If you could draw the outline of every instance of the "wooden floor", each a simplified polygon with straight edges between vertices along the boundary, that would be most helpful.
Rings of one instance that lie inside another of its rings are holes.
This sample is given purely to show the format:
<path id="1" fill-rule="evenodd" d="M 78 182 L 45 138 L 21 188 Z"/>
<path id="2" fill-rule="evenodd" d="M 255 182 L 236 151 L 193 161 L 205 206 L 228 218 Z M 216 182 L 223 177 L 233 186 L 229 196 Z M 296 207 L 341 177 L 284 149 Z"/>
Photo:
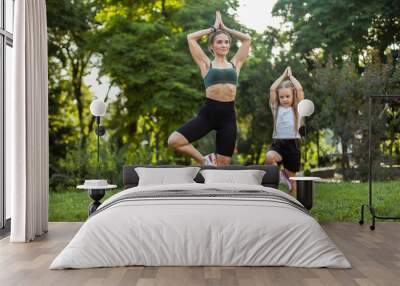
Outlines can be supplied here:
<path id="1" fill-rule="evenodd" d="M 143 286 L 164 285 L 168 286 L 191 285 L 225 285 L 229 286 L 240 285 L 258 286 L 265 285 L 378 285 L 386 286 L 400 285 L 400 223 L 388 222 L 379 222 L 375 231 L 370 231 L 368 225 L 360 226 L 354 223 L 322 223 L 323 227 L 349 260 L 354 268 L 348 270 L 338 269 L 312 269 L 281 267 L 131 267 L 76 270 L 48 270 L 49 264 L 79 229 L 82 223 L 50 223 L 48 234 L 31 243 L 23 244 L 9 243 L 8 237 L 0 241 L 0 285 L 5 286 L 30 285 L 66 285 L 70 286 L 93 285 L 132 285 Z"/>

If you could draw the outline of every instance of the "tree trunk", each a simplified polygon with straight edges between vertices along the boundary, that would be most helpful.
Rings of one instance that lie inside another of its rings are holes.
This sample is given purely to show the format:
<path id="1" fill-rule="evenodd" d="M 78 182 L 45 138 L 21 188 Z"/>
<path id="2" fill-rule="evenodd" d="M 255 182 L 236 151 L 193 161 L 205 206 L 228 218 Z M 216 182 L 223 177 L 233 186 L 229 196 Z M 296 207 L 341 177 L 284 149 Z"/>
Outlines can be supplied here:
<path id="1" fill-rule="evenodd" d="M 389 159 L 390 167 L 393 167 L 394 160 L 393 159 L 393 148 L 395 141 L 395 134 L 394 131 L 391 135 L 389 146 Z"/>
<path id="2" fill-rule="evenodd" d="M 349 165 L 348 149 L 347 141 L 346 143 L 343 139 L 342 137 L 341 142 L 342 150 L 341 167 L 343 175 L 343 179 L 346 180 L 348 180 L 348 175 L 347 173 Z"/>
<path id="3" fill-rule="evenodd" d="M 161 14 L 162 14 L 164 18 L 167 18 L 167 13 L 165 5 L 166 0 L 162 0 L 162 10 Z"/>
<path id="4" fill-rule="evenodd" d="M 260 145 L 257 149 L 255 164 L 258 165 L 260 161 L 260 158 L 262 154 L 261 155 L 262 149 Z"/>
<path id="5" fill-rule="evenodd" d="M 82 79 L 80 71 L 79 73 L 80 67 L 80 62 L 78 59 L 77 62 L 73 64 L 72 71 L 72 82 L 74 98 L 76 102 L 78 113 L 79 122 L 80 138 L 79 149 L 83 150 L 86 141 L 85 138 L 84 130 L 83 113 L 82 92 L 81 87 L 82 89 Z"/>
<path id="6" fill-rule="evenodd" d="M 155 139 L 156 159 L 157 164 L 158 166 L 160 162 L 159 153 L 159 133 L 161 132 L 156 132 Z"/>
<path id="7" fill-rule="evenodd" d="M 250 161 L 251 165 L 254 165 L 255 159 L 255 151 L 253 150 L 252 149 L 251 154 Z"/>
<path id="8" fill-rule="evenodd" d="M 85 55 L 76 55 L 70 52 L 69 49 L 66 49 L 67 54 L 72 66 L 72 78 L 71 78 L 73 89 L 73 95 L 77 105 L 79 122 L 80 134 L 80 141 L 79 146 L 82 151 L 86 145 L 87 137 L 84 132 L 85 128 L 83 114 L 82 89 L 83 77 L 91 56 L 90 52 Z"/>
<path id="9" fill-rule="evenodd" d="M 317 167 L 319 167 L 320 155 L 320 135 L 319 130 L 316 131 L 317 137 L 316 137 L 317 153 Z"/>

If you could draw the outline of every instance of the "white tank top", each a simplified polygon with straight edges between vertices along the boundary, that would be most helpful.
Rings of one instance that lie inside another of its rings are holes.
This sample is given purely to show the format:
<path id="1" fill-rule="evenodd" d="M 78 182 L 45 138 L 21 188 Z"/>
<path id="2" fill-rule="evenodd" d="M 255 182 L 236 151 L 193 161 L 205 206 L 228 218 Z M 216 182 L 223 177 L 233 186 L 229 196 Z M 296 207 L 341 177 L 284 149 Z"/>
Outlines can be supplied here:
<path id="1" fill-rule="evenodd" d="M 295 130 L 295 118 L 294 114 L 293 109 L 292 107 L 288 107 L 278 106 L 277 110 L 276 123 L 276 127 L 273 133 L 273 138 L 276 139 L 290 139 L 301 138 L 300 134 L 299 134 L 298 130 Z M 300 117 L 299 115 L 298 126 L 299 128 L 300 126 Z"/>

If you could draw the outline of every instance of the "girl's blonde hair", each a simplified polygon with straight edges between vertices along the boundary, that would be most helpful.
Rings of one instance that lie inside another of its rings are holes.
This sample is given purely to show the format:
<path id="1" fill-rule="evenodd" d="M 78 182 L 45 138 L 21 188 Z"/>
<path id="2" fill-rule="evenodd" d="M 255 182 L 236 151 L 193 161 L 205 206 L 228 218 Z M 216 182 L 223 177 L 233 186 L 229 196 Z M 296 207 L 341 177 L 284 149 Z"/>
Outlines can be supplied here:
<path id="1" fill-rule="evenodd" d="M 297 108 L 299 102 L 296 88 L 290 80 L 285 80 L 281 82 L 277 88 L 276 92 L 273 92 L 270 96 L 270 106 L 273 114 L 274 120 L 274 131 L 276 128 L 277 112 L 279 104 L 279 90 L 283 88 L 288 88 L 292 90 L 293 99 L 292 106 L 293 111 L 295 119 L 295 125 L 294 123 L 295 132 L 297 132 L 299 126 L 298 125 L 299 121 L 298 123 L 299 116 Z"/>

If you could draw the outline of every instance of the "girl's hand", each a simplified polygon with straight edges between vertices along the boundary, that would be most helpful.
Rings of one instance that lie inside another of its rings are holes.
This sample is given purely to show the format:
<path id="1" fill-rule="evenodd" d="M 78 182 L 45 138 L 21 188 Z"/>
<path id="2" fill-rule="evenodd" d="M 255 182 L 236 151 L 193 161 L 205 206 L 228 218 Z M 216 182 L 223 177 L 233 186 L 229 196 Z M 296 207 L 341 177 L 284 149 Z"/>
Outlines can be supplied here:
<path id="1" fill-rule="evenodd" d="M 290 79 L 292 77 L 292 73 L 290 65 L 288 68 L 287 66 L 287 74 Z"/>
<path id="2" fill-rule="evenodd" d="M 288 77 L 288 68 L 290 67 L 287 67 L 282 74 L 282 77 Z"/>

